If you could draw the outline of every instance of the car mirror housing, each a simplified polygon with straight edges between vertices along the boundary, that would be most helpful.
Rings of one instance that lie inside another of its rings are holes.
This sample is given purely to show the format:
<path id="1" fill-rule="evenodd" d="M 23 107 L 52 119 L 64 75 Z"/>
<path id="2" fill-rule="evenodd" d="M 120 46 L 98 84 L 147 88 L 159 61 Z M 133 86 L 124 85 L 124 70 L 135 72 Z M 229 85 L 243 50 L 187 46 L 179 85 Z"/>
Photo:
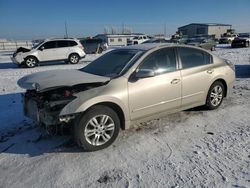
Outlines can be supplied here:
<path id="1" fill-rule="evenodd" d="M 38 49 L 41 51 L 45 50 L 44 49 L 44 46 L 42 46 Z"/>
<path id="2" fill-rule="evenodd" d="M 140 69 L 142 70 L 138 70 L 135 75 L 136 78 L 143 78 L 154 77 L 155 76 L 155 72 L 153 70 L 149 69 Z"/>

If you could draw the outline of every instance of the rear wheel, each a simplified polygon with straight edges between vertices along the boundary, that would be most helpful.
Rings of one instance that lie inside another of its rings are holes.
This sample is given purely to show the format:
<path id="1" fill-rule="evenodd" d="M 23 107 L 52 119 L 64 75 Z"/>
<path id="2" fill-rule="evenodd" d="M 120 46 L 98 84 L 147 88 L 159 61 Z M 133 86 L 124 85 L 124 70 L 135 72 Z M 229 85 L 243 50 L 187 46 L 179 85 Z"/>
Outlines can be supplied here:
<path id="1" fill-rule="evenodd" d="M 98 55 L 99 54 L 103 52 L 103 50 L 100 46 L 97 50 Z"/>
<path id="2" fill-rule="evenodd" d="M 207 95 L 206 104 L 205 106 L 210 110 L 212 110 L 218 108 L 221 104 L 223 100 L 225 94 L 225 90 L 224 85 L 219 81 L 217 81 L 213 83 L 210 88 Z"/>
<path id="3" fill-rule="evenodd" d="M 38 62 L 38 61 L 35 57 L 31 56 L 30 56 L 28 57 L 27 57 L 25 61 L 25 65 L 29 68 L 32 68 L 36 66 Z"/>
<path id="4" fill-rule="evenodd" d="M 70 54 L 68 61 L 72 64 L 77 64 L 79 62 L 80 58 L 80 56 L 78 54 L 74 53 L 72 54 Z"/>
<path id="5" fill-rule="evenodd" d="M 86 151 L 94 151 L 106 148 L 107 147 L 113 143 L 117 137 L 119 133 L 120 125 L 120 121 L 118 115 L 110 108 L 106 106 L 100 105 L 93 107 L 80 117 L 76 122 L 74 126 L 74 138 L 77 144 L 81 147 Z"/>

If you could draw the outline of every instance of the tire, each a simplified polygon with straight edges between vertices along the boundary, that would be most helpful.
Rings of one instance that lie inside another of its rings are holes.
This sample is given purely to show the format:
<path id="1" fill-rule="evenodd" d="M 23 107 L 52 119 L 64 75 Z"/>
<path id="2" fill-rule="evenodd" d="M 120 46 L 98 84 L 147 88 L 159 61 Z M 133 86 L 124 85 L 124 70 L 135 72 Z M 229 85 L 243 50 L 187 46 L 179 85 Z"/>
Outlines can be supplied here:
<path id="1" fill-rule="evenodd" d="M 246 42 L 245 47 L 249 47 L 249 42 Z"/>
<path id="2" fill-rule="evenodd" d="M 79 146 L 85 150 L 83 151 L 94 151 L 103 149 L 109 146 L 114 142 L 117 137 L 119 133 L 120 127 L 120 120 L 117 114 L 110 108 L 106 106 L 100 105 L 98 105 L 93 107 L 81 116 L 76 121 L 74 125 L 74 129 L 73 133 L 74 139 L 78 145 Z"/>
<path id="3" fill-rule="evenodd" d="M 219 81 L 217 81 L 213 83 L 210 88 L 208 92 L 206 101 L 206 105 L 205 105 L 207 109 L 212 110 L 217 109 L 221 104 L 225 95 L 225 88 L 223 84 Z"/>
<path id="4" fill-rule="evenodd" d="M 37 58 L 36 58 L 32 56 L 28 56 L 25 60 L 25 64 L 27 66 L 25 67 L 32 68 L 36 66 L 38 62 Z"/>
<path id="5" fill-rule="evenodd" d="M 100 47 L 97 51 L 98 54 L 101 54 L 103 51 L 104 50 Z"/>
<path id="6" fill-rule="evenodd" d="M 69 63 L 73 64 L 77 64 L 79 62 L 80 58 L 80 56 L 78 54 L 74 53 L 72 54 L 70 54 L 68 59 Z"/>

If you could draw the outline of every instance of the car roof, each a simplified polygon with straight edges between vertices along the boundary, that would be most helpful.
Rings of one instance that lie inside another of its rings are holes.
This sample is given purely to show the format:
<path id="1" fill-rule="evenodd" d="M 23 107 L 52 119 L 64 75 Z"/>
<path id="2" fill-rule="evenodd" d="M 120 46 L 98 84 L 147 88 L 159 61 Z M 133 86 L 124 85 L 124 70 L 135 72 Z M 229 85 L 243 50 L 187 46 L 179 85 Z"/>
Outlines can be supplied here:
<path id="1" fill-rule="evenodd" d="M 174 46 L 174 44 L 170 43 L 143 43 L 145 44 L 133 45 L 124 47 L 121 49 L 127 49 L 136 50 L 147 51 L 154 48 L 165 46 Z"/>
<path id="2" fill-rule="evenodd" d="M 76 41 L 78 39 L 74 38 L 47 38 L 49 39 L 45 39 L 45 41 L 52 41 L 63 40 L 72 41 L 72 40 Z"/>
<path id="3" fill-rule="evenodd" d="M 202 48 L 190 45 L 181 44 L 171 43 L 143 43 L 143 44 L 127 46 L 125 47 L 119 48 L 116 50 L 120 49 L 124 49 L 143 51 L 148 51 L 155 48 L 170 47 L 181 47 L 197 49 L 203 51 L 205 51 L 211 55 L 213 55 L 212 53 L 207 50 L 206 50 Z"/>

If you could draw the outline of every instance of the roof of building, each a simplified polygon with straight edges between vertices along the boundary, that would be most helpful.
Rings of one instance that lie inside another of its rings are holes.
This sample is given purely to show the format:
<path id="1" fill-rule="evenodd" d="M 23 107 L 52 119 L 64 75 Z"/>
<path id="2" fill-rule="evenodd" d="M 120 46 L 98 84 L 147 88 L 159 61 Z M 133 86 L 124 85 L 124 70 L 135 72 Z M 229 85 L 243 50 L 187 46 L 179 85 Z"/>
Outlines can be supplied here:
<path id="1" fill-rule="evenodd" d="M 230 26 L 230 27 L 233 25 L 227 24 L 213 23 L 190 23 L 192 24 L 188 24 L 178 28 L 179 29 L 180 29 L 187 26 L 193 25 L 208 26 Z"/>

